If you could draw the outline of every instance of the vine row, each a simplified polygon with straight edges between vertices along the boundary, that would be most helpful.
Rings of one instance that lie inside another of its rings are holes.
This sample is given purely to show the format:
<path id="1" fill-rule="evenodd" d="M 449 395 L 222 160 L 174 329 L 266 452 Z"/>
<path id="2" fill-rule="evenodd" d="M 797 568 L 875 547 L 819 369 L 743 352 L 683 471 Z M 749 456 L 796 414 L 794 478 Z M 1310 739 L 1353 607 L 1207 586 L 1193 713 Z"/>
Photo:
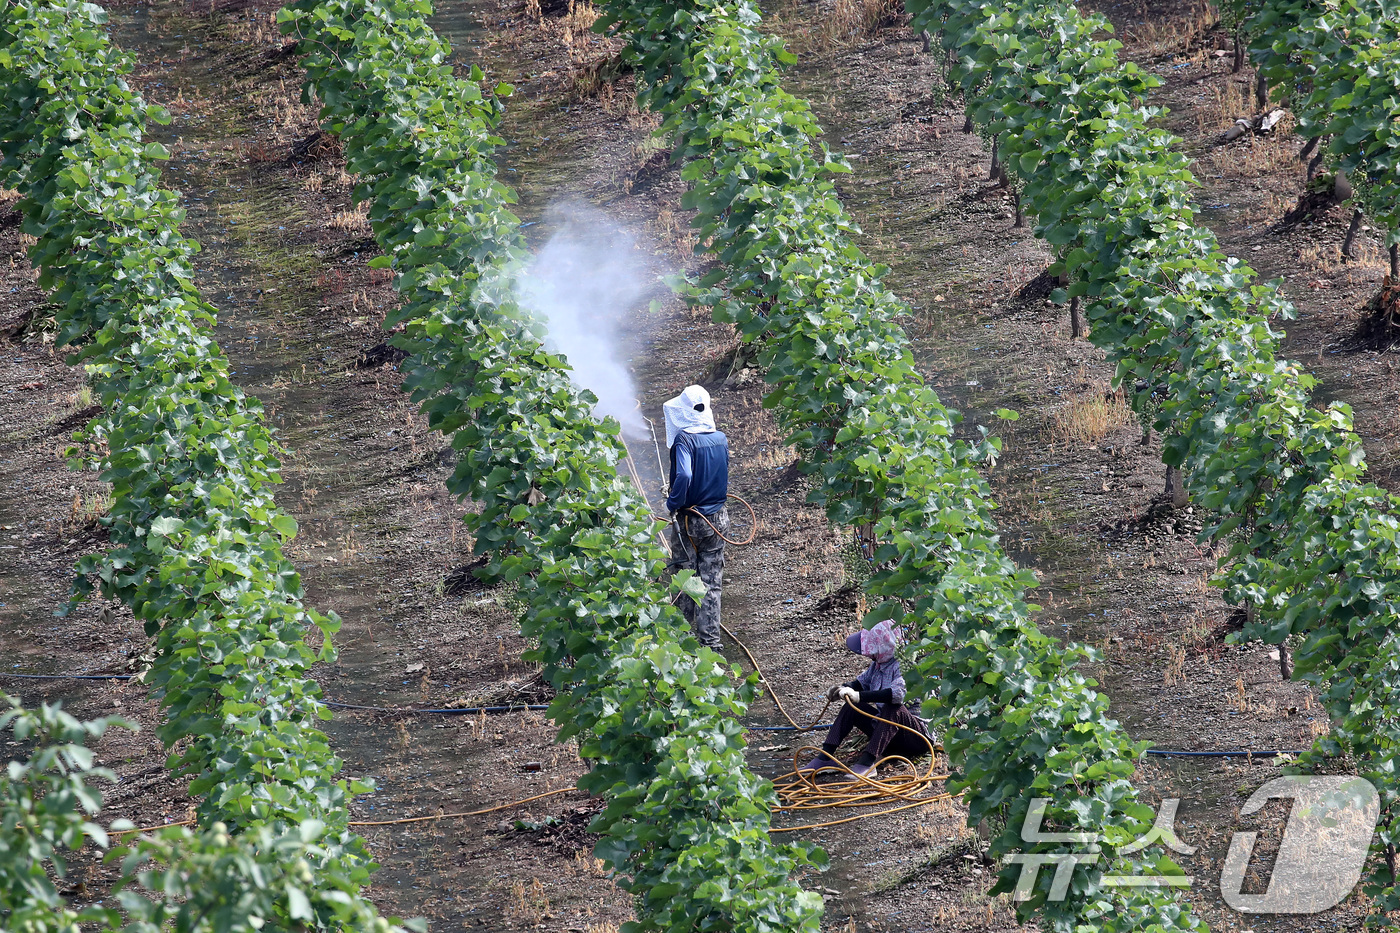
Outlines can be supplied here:
<path id="1" fill-rule="evenodd" d="M 272 923 L 282 928 L 398 933 L 404 929 L 375 914 L 373 907 L 358 894 L 359 882 L 337 871 L 322 871 L 332 854 L 320 842 L 324 826 L 315 819 L 282 831 L 263 824 L 230 836 L 228 825 L 217 821 L 199 832 L 172 826 L 122 844 L 122 837 L 138 831 L 128 820 L 117 820 L 104 828 L 99 822 L 103 785 L 116 781 L 116 775 L 97 765 L 88 744 L 112 727 L 135 728 L 113 717 L 82 723 L 56 706 L 25 710 L 11 697 L 0 695 L 0 729 L 32 748 L 26 760 L 12 760 L 0 776 L 0 919 L 13 933 L 157 933 L 173 929 L 190 933 L 258 933 Z M 94 903 L 76 910 L 54 883 L 67 878 L 69 859 L 87 844 L 122 860 L 113 890 L 121 911 Z M 422 933 L 421 923 L 404 924 Z"/>
<path id="2" fill-rule="evenodd" d="M 595 396 L 572 385 L 567 362 L 542 346 L 543 327 L 517 305 L 516 286 L 528 260 L 510 190 L 497 180 L 492 154 L 503 143 L 495 134 L 507 86 L 484 90 L 479 69 L 466 80 L 453 76 L 446 46 L 423 21 L 432 8 L 423 0 L 298 0 L 281 11 L 283 30 L 298 37 L 307 75 L 303 96 L 320 98 L 323 125 L 339 137 L 382 255 L 371 264 L 394 269 L 401 302 L 385 324 L 405 329 L 394 341 L 407 352 L 405 387 L 458 454 L 449 490 L 482 506 L 465 517 L 478 552 L 491 555 L 486 574 L 515 582 L 526 605 L 520 624 L 557 695 L 548 713 L 593 766 L 578 785 L 608 800 L 589 828 L 604 836 L 594 850 L 633 895 L 637 918 L 628 930 L 817 930 L 822 900 L 793 882 L 793 872 L 826 864 L 820 849 L 769 841 L 773 787 L 746 769 L 740 716 L 756 696 L 756 678 L 735 682 L 723 658 L 697 645 L 660 584 L 665 558 L 655 546 L 650 508 L 617 469 L 626 452 L 615 420 L 592 417 Z"/>
<path id="3" fill-rule="evenodd" d="M 884 269 L 869 262 L 852 242 L 853 224 L 839 202 L 830 177 L 850 167 L 814 140 L 821 132 L 807 104 L 781 90 L 777 69 L 793 60 L 777 39 L 760 33 L 758 8 L 744 0 L 608 0 L 601 25 L 627 38 L 641 83 L 640 102 L 659 113 L 691 187 L 682 205 L 696 210 L 699 239 L 717 267 L 688 289 L 691 300 L 712 306 L 717 320 L 735 322 L 743 339 L 755 345 L 772 389 L 765 401 L 804 452 L 817 485 L 809 497 L 836 523 L 871 523 L 880 544 L 869 592 L 883 599 L 865 621 L 898 616 L 914 632 L 912 691 L 930 695 L 924 706 L 940 720 L 948 753 L 958 772 L 949 787 L 964 791 L 972 821 L 998 817 L 990 852 L 1054 851 L 1052 844 L 1025 845 L 1019 833 L 1032 797 L 1049 797 L 1049 825 L 1099 835 L 1105 855 L 1100 864 L 1077 873 L 1064 900 L 1051 900 L 1047 872 L 1018 911 L 1054 930 L 1200 929 L 1202 925 L 1167 892 L 1103 885 L 1103 874 L 1178 871 L 1157 849 L 1132 858 L 1119 851 L 1153 821 L 1129 782 L 1140 751 L 1107 715 L 1109 702 L 1073 666 L 1090 652 L 1060 645 L 1036 629 L 1024 592 L 1035 577 L 1016 567 L 999 546 L 988 489 L 977 468 L 999 449 L 994 438 L 968 443 L 954 438 L 959 420 L 916 375 L 907 337 L 895 319 L 909 310 L 880 284 Z M 1019 868 L 1008 864 L 993 891 L 1012 891 Z"/>
<path id="4" fill-rule="evenodd" d="M 1301 0 L 1232 0 L 1235 16 L 1249 36 L 1249 52 L 1263 78 L 1271 85 L 1290 88 L 1289 104 L 1298 117 L 1298 132 L 1310 140 L 1309 148 L 1321 148 L 1338 172 L 1344 173 L 1352 187 L 1351 201 L 1386 227 L 1392 256 L 1391 281 L 1400 277 L 1396 247 L 1400 240 L 1400 135 L 1395 133 L 1396 99 L 1400 89 L 1400 25 L 1392 8 L 1374 0 L 1348 0 L 1327 4 Z"/>
<path id="5" fill-rule="evenodd" d="M 1149 126 L 1158 109 L 1143 105 L 1143 95 L 1161 82 L 1120 61 L 1105 18 L 1082 15 L 1069 3 L 992 5 L 975 0 L 909 0 L 914 28 L 941 32 L 943 47 L 957 54 L 948 79 L 963 88 L 971 118 L 997 137 L 1008 169 L 1021 178 L 1025 203 L 1072 285 L 1055 298 L 1083 296 L 1094 342 L 1116 367 L 1116 380 L 1133 381 L 1135 407 L 1165 435 L 1163 460 L 1183 470 L 1191 496 L 1215 516 L 1202 535 L 1231 544 L 1218 579 L 1230 602 L 1254 607 L 1242 637 L 1295 643 L 1295 677 L 1316 687 L 1332 720 L 1332 733 L 1318 740 L 1301 765 L 1317 768 L 1325 757 L 1348 756 L 1381 793 L 1382 813 L 1366 888 L 1379 912 L 1396 910 L 1397 756 L 1400 745 L 1400 701 L 1394 673 L 1400 663 L 1396 629 L 1400 592 L 1399 500 L 1364 479 L 1365 459 L 1346 404 L 1312 407 L 1309 395 L 1317 380 L 1277 354 L 1282 335 L 1270 321 L 1294 316 L 1274 285 L 1259 284 L 1253 270 L 1222 252 L 1212 232 L 1196 223 L 1191 201 L 1194 178 L 1171 136 Z"/>
<path id="6" fill-rule="evenodd" d="M 142 140 L 146 120 L 169 121 L 127 85 L 132 60 L 109 44 L 101 8 L 74 0 L 6 0 L 0 7 L 0 185 L 17 190 L 24 231 L 38 239 L 29 252 L 55 308 L 58 345 L 75 349 L 68 362 L 85 364 L 104 410 L 68 453 L 75 468 L 87 467 L 91 455 L 112 489 L 108 551 L 81 559 L 73 599 L 79 601 L 95 589 L 130 606 L 156 644 L 149 681 L 167 716 L 157 731 L 198 803 L 196 832 L 173 828 L 135 843 L 126 872 L 140 874 L 157 899 L 122 897 L 129 914 L 153 930 L 177 915 L 194 930 L 224 923 L 251 930 L 270 920 L 284 926 L 391 928 L 358 893 L 374 866 L 364 843 L 347 828 L 346 796 L 370 787 L 336 778 L 340 764 L 315 722 L 330 716 L 306 670 L 319 658 L 330 658 L 338 620 L 302 605 L 299 576 L 281 551 L 297 524 L 272 501 L 280 451 L 256 403 L 229 381 L 227 361 L 212 338 L 214 311 L 196 292 L 190 258 L 198 247 L 177 233 L 182 214 L 176 194 L 162 189 L 149 162 L 169 157 L 159 144 Z M 302 640 L 308 625 L 326 636 L 319 653 Z M 7 822 L 0 835 L 24 838 L 24 829 Z M 84 829 L 86 837 L 105 845 L 105 836 Z"/>

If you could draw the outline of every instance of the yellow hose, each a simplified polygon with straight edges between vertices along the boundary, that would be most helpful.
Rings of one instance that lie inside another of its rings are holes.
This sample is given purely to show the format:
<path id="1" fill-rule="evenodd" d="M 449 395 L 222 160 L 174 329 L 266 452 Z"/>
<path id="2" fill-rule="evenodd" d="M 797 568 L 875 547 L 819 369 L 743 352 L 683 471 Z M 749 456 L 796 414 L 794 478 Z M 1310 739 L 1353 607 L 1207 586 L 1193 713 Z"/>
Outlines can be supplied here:
<path id="1" fill-rule="evenodd" d="M 774 812 L 839 808 L 853 808 L 877 806 L 891 799 L 911 801 L 901 806 L 830 821 L 771 829 L 770 832 L 785 832 L 835 825 L 869 817 L 879 816 L 957 796 L 946 793 L 920 798 L 916 796 L 929 789 L 932 784 L 946 780 L 948 774 L 935 774 L 936 752 L 943 750 L 923 733 L 910 727 L 867 712 L 846 699 L 847 705 L 861 715 L 917 735 L 928 745 L 930 765 L 921 775 L 910 760 L 901 756 L 885 756 L 875 763 L 876 771 L 887 764 L 907 765 L 912 773 L 897 775 L 889 779 L 874 779 L 854 774 L 849 767 L 838 761 L 839 769 L 849 776 L 847 780 L 818 783 L 816 772 L 798 772 L 799 759 L 806 753 L 816 755 L 824 750 L 816 746 L 804 745 L 793 753 L 793 770 L 773 780 L 780 804 Z M 785 719 L 799 732 L 811 731 L 824 718 L 833 701 L 829 701 L 811 725 L 801 726 L 787 710 L 752 652 L 733 632 L 721 623 L 721 628 L 741 649 L 753 665 L 765 687 Z"/>

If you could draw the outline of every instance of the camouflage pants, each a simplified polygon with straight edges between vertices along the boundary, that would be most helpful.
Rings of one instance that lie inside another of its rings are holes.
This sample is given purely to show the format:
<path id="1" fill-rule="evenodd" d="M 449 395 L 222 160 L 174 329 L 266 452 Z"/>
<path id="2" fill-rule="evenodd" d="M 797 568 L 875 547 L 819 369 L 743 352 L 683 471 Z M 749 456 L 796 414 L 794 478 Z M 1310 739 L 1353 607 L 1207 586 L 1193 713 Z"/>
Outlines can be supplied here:
<path id="1" fill-rule="evenodd" d="M 672 551 L 671 569 L 673 573 L 683 569 L 693 570 L 706 587 L 706 594 L 698 606 L 688 595 L 678 595 L 676 602 L 701 644 L 717 651 L 721 649 L 720 627 L 722 578 L 725 542 L 716 532 L 727 533 L 729 529 L 728 508 L 722 508 L 713 515 L 702 517 L 692 512 L 680 512 L 669 528 L 669 541 Z"/>

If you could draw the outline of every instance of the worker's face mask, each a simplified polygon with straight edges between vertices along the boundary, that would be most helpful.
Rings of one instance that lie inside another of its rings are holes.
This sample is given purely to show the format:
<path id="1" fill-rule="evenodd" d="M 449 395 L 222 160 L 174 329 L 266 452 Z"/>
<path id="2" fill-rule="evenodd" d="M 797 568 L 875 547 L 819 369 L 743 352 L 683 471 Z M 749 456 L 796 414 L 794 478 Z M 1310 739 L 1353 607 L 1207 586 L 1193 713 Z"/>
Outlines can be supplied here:
<path id="1" fill-rule="evenodd" d="M 899 632 L 890 620 L 883 620 L 871 629 L 855 632 L 848 636 L 846 643 L 848 650 L 869 657 L 878 662 L 884 662 L 893 657 L 901 639 Z"/>

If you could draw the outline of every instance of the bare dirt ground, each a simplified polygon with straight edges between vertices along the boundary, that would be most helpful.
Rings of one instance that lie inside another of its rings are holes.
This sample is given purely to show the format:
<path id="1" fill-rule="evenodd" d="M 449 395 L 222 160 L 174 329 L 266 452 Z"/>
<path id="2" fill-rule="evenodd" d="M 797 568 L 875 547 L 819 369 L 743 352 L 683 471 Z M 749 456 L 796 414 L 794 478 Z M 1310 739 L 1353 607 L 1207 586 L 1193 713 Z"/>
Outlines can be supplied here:
<path id="1" fill-rule="evenodd" d="M 981 140 L 961 134 L 961 104 L 942 93 L 937 63 L 899 23 L 835 37 L 828 8 L 804 5 L 778 9 L 775 25 L 802 53 L 788 87 L 815 100 L 830 142 L 855 157 L 841 192 L 866 231 L 861 246 L 889 266 L 928 378 L 973 424 L 1002 405 L 1022 412 L 993 476 L 1008 548 L 1041 574 L 1042 626 L 1104 648 L 1097 671 L 1125 728 L 1165 749 L 1301 748 L 1327 726 L 1306 688 L 1282 682 L 1268 645 L 1225 645 L 1232 617 L 1207 582 L 1215 555 L 1194 542 L 1199 517 L 1161 507 L 1161 462 L 1114 394 L 1098 351 L 1069 337 L 1063 309 L 1048 306 L 1044 248 L 1013 222 L 1007 193 L 990 184 Z M 311 603 L 343 615 L 339 662 L 316 672 L 329 699 L 364 706 L 470 706 L 547 700 L 515 629 L 511 593 L 459 573 L 473 558 L 443 481 L 452 459 L 401 393 L 378 326 L 393 296 L 388 280 L 366 267 L 375 252 L 332 140 L 314 139 L 316 112 L 296 99 L 302 75 L 271 27 L 271 8 L 194 9 L 164 4 L 115 10 L 113 36 L 139 54 L 141 90 L 176 113 L 167 183 L 184 192 L 205 295 L 221 310 L 219 340 L 292 449 L 279 499 L 303 527 L 293 549 Z M 688 382 L 706 383 L 733 448 L 733 489 L 754 503 L 761 520 L 754 545 L 730 550 L 724 620 L 757 654 L 772 685 L 800 721 L 818 714 L 826 688 L 861 669 L 838 641 L 854 628 L 861 559 L 805 500 L 789 449 L 761 405 L 762 383 L 751 370 L 732 371 L 733 333 L 684 309 L 657 286 L 662 312 L 634 311 L 627 353 L 647 412 Z M 38 320 L 0 346 L 0 673 L 137 670 L 147 640 L 125 610 L 93 604 L 57 620 L 77 554 L 101 545 L 102 488 L 93 475 L 68 472 L 55 452 L 91 412 L 80 374 L 52 354 L 13 210 L 0 198 L 0 333 L 38 308 Z M 551 203 L 587 202 L 630 231 L 656 270 L 697 269 L 677 172 L 649 135 L 655 120 L 634 110 L 630 77 L 593 81 L 612 48 L 587 32 L 587 11 L 547 8 L 538 22 L 516 3 L 476 0 L 442 6 L 433 23 L 469 61 L 512 83 L 502 177 L 521 189 L 520 213 L 536 246 L 551 233 Z M 1179 55 L 1203 63 L 1180 68 L 1167 28 L 1127 52 L 1167 76 L 1172 125 L 1200 161 L 1225 160 L 1201 192 L 1226 246 L 1269 274 L 1284 273 L 1302 312 L 1289 344 L 1357 414 L 1379 476 L 1394 470 L 1394 390 L 1386 354 L 1355 350 L 1349 336 L 1376 268 L 1334 262 L 1335 218 L 1270 233 L 1301 173 L 1293 158 L 1209 147 L 1222 118 L 1210 93 L 1234 82 L 1207 33 Z M 434 929 L 610 930 L 630 916 L 629 900 L 592 862 L 586 823 L 595 804 L 574 793 L 482 818 L 362 828 L 382 865 L 370 892 L 386 912 L 429 917 Z M 539 714 L 407 717 L 345 710 L 328 726 L 351 774 L 375 777 L 380 790 L 355 802 L 355 819 L 382 820 L 476 809 L 573 783 L 585 766 Z M 986 897 L 991 878 L 958 804 L 806 833 L 833 854 L 833 870 L 804 882 L 825 892 L 829 930 L 1003 930 L 1015 925 L 1006 899 Z M 1182 864 L 1198 881 L 1188 898 L 1219 929 L 1302 929 L 1355 924 L 1355 904 L 1304 922 L 1240 917 L 1219 903 L 1214 884 L 1241 796 L 1278 772 L 1272 762 L 1237 759 L 1204 763 L 1152 758 L 1139 771 L 1147 798 L 1184 797 L 1178 831 L 1202 852 Z M 181 818 L 189 805 L 151 729 L 161 714 L 135 682 L 0 682 L 29 701 L 61 699 L 80 716 L 120 712 L 145 728 L 105 739 L 100 754 L 123 778 L 111 794 L 112 813 L 148 825 Z M 803 738 L 752 732 L 749 763 L 762 774 L 782 774 Z M 772 703 L 758 702 L 751 724 L 782 724 Z M 1281 812 L 1257 828 L 1277 835 Z M 1286 136 L 1251 146 L 1295 146 Z M 1170 8 L 1138 20 L 1169 22 Z"/>

